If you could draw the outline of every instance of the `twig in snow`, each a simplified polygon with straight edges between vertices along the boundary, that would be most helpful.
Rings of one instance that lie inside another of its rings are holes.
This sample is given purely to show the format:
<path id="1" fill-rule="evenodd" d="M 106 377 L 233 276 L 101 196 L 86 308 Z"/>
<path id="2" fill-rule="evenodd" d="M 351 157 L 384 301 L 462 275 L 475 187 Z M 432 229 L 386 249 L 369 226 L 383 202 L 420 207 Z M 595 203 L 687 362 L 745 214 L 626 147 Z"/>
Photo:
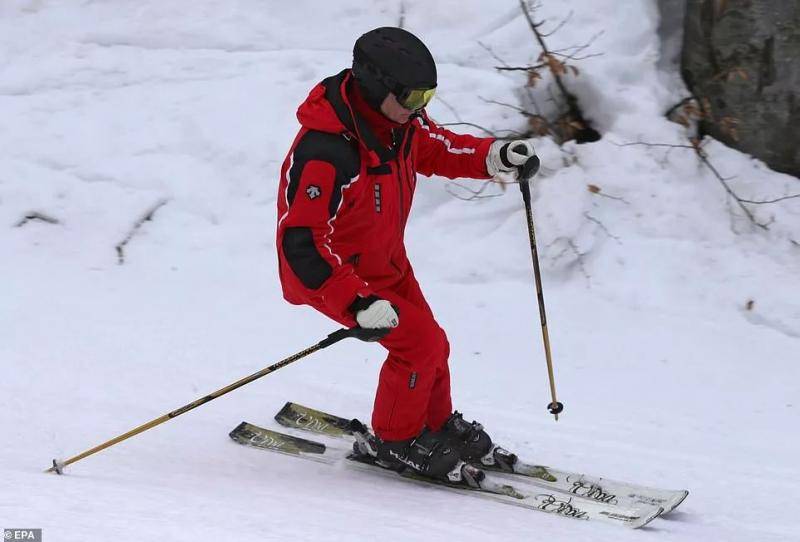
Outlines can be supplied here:
<path id="1" fill-rule="evenodd" d="M 583 215 L 586 219 L 592 222 L 598 226 L 607 236 L 614 240 L 621 245 L 623 244 L 619 237 L 611 233 L 605 225 L 598 219 L 594 217 L 587 212 L 584 212 Z"/>
<path id="2" fill-rule="evenodd" d="M 36 211 L 32 211 L 25 215 L 20 221 L 15 224 L 15 227 L 19 228 L 25 226 L 29 222 L 35 220 L 41 221 L 50 224 L 60 224 L 59 220 L 55 218 L 40 212 Z"/>
<path id="3" fill-rule="evenodd" d="M 151 221 L 158 210 L 166 204 L 168 200 L 164 199 L 160 200 L 145 212 L 142 217 L 135 222 L 132 228 L 124 239 L 114 247 L 118 257 L 118 264 L 121 265 L 125 263 L 125 248 L 145 222 Z"/>
<path id="4" fill-rule="evenodd" d="M 399 16 L 398 27 L 402 29 L 402 27 L 403 29 L 405 24 L 406 6 L 405 0 L 400 0 L 399 12 Z"/>
<path id="5" fill-rule="evenodd" d="M 575 257 L 574 263 L 581 272 L 587 282 L 587 286 L 591 288 L 591 276 L 587 271 L 583 261 L 586 254 L 581 252 L 580 251 L 575 243 L 571 238 L 564 236 L 557 238 L 546 247 L 548 248 L 560 242 L 567 244 L 560 252 L 551 258 L 554 262 L 560 259 L 570 250 Z"/>
<path id="6" fill-rule="evenodd" d="M 603 193 L 601 188 L 598 186 L 590 183 L 587 187 L 588 191 L 593 194 L 599 196 L 614 200 L 619 201 L 627 205 L 631 204 L 624 198 L 619 196 L 615 196 Z"/>

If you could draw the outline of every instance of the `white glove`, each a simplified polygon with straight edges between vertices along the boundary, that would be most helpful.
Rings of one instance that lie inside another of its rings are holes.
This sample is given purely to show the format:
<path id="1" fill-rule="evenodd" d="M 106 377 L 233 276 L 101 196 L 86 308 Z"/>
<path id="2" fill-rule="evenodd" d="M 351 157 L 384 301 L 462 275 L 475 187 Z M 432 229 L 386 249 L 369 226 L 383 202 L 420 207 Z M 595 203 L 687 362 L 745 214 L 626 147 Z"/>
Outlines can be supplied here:
<path id="1" fill-rule="evenodd" d="M 500 172 L 517 174 L 519 166 L 524 165 L 527 160 L 535 154 L 534 147 L 532 143 L 532 138 L 527 140 L 517 140 L 511 141 L 495 140 L 492 144 L 486 158 L 487 172 L 494 177 Z"/>
<path id="2" fill-rule="evenodd" d="M 389 301 L 381 299 L 375 299 L 365 308 L 356 312 L 356 320 L 360 327 L 370 329 L 395 328 L 399 323 L 399 317 L 394 307 Z"/>

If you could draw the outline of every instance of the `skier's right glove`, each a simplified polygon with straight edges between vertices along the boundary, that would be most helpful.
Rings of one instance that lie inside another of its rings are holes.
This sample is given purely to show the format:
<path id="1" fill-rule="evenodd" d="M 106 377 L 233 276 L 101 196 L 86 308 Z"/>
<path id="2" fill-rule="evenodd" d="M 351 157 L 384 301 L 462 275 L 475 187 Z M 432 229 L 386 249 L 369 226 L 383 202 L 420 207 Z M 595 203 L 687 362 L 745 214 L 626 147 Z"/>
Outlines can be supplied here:
<path id="1" fill-rule="evenodd" d="M 349 307 L 350 312 L 355 315 L 355 318 L 360 327 L 367 329 L 390 329 L 399 326 L 399 317 L 397 308 L 388 301 L 373 295 L 365 298 L 359 297 Z"/>

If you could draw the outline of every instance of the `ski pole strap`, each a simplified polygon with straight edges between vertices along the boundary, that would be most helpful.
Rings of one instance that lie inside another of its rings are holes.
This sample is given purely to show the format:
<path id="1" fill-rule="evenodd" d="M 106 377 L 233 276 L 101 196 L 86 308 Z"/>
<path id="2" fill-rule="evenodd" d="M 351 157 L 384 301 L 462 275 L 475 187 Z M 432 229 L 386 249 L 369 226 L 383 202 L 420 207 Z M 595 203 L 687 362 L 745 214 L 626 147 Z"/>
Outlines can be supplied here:
<path id="1" fill-rule="evenodd" d="M 370 329 L 358 327 L 352 328 L 342 328 L 330 334 L 317 345 L 321 348 L 325 348 L 334 344 L 346 338 L 356 338 L 362 341 L 369 342 L 378 341 L 390 332 L 392 328 L 384 328 Z"/>

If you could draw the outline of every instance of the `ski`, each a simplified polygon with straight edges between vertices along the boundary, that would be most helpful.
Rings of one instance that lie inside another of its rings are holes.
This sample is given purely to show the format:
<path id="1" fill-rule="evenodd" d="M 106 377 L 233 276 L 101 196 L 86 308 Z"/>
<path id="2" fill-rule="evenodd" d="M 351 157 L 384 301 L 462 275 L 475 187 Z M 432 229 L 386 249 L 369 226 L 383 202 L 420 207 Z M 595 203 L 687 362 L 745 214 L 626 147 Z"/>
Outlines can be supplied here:
<path id="1" fill-rule="evenodd" d="M 661 508 L 653 506 L 643 506 L 627 508 L 575 497 L 558 492 L 550 492 L 540 488 L 532 492 L 521 490 L 473 465 L 463 464 L 461 480 L 452 482 L 424 477 L 409 469 L 399 471 L 382 466 L 371 457 L 326 446 L 322 443 L 303 439 L 243 422 L 230 433 L 230 437 L 237 443 L 256 448 L 332 465 L 344 459 L 346 464 L 360 471 L 379 475 L 486 499 L 496 502 L 585 521 L 598 521 L 635 528 L 644 526 L 660 514 Z"/>
<path id="2" fill-rule="evenodd" d="M 326 456 L 327 448 L 325 444 L 262 428 L 243 421 L 229 433 L 230 438 L 240 444 L 293 456 L 326 463 L 332 463 L 330 454 Z"/>
<path id="3" fill-rule="evenodd" d="M 491 455 L 476 465 L 486 471 L 492 471 L 511 478 L 524 477 L 530 484 L 555 490 L 586 499 L 604 503 L 625 506 L 650 505 L 663 508 L 662 515 L 672 511 L 683 502 L 688 495 L 687 490 L 670 490 L 650 487 L 602 478 L 530 463 L 520 459 L 515 455 L 496 445 Z M 288 401 L 275 417 L 276 421 L 283 426 L 337 438 L 352 438 L 352 432 L 349 428 L 350 420 Z"/>

